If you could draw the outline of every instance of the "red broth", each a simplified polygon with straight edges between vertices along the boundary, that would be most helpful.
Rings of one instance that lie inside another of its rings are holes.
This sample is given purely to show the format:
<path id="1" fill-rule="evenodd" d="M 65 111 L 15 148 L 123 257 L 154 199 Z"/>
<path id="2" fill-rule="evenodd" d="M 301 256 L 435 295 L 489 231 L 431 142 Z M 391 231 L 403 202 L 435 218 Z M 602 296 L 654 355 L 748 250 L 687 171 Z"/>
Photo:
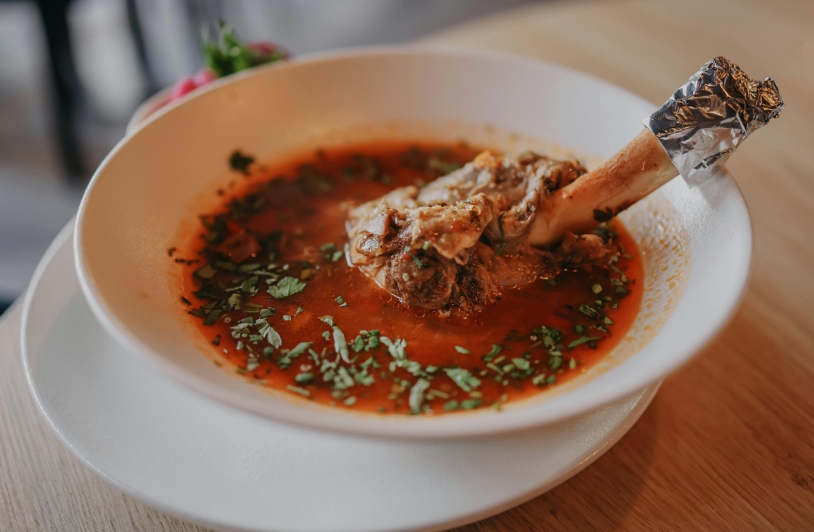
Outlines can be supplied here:
<path id="1" fill-rule="evenodd" d="M 515 289 L 505 289 L 497 302 L 474 316 L 445 318 L 432 311 L 411 309 L 347 263 L 342 250 L 347 240 L 345 225 L 348 205 L 372 200 L 396 187 L 427 182 L 471 160 L 480 151 L 463 144 L 449 145 L 382 142 L 329 150 L 263 167 L 238 152 L 231 159 L 233 168 L 253 177 L 240 193 L 225 195 L 222 210 L 202 216 L 202 233 L 169 253 L 183 271 L 183 291 L 179 303 L 226 363 L 215 362 L 243 375 L 255 384 L 283 390 L 323 404 L 362 411 L 405 414 L 433 414 L 485 407 L 500 408 L 503 403 L 529 397 L 582 373 L 611 351 L 626 334 L 639 310 L 642 296 L 643 266 L 635 242 L 618 220 L 608 225 L 620 254 L 613 267 L 564 272 L 555 279 L 542 279 Z"/>

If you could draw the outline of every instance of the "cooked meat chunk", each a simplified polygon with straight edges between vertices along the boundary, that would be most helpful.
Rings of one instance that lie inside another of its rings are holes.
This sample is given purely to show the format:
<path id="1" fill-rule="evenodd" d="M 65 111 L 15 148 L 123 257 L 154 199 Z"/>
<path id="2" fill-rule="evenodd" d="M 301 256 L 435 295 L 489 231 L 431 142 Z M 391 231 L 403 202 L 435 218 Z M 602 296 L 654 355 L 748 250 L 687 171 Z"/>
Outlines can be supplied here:
<path id="1" fill-rule="evenodd" d="M 462 168 L 429 184 L 420 190 L 415 187 L 399 188 L 378 199 L 351 209 L 347 223 L 351 262 L 408 305 L 447 312 L 467 313 L 479 310 L 499 296 L 500 287 L 524 284 L 542 275 L 554 275 L 563 267 L 577 267 L 607 260 L 609 252 L 601 237 L 594 235 L 569 235 L 551 250 L 541 250 L 528 245 L 525 237 L 537 213 L 545 204 L 546 195 L 578 179 L 586 170 L 575 161 L 557 161 L 529 151 L 516 157 L 503 157 L 484 152 Z"/>

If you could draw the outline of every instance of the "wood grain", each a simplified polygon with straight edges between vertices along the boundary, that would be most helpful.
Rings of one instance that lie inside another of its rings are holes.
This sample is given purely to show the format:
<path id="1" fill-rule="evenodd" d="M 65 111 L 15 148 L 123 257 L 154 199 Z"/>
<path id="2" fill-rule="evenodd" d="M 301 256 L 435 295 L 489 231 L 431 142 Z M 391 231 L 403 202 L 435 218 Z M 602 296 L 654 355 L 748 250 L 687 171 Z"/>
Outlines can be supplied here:
<path id="1" fill-rule="evenodd" d="M 729 163 L 750 207 L 754 222 L 755 242 L 753 277 L 743 304 L 731 323 L 702 356 L 666 381 L 653 403 L 630 432 L 595 464 L 554 490 L 508 512 L 459 529 L 463 531 L 576 530 L 814 530 L 814 236 L 814 5 L 814 1 L 682 0 L 542 4 L 459 26 L 424 41 L 502 51 L 537 57 L 569 66 L 606 78 L 659 104 L 707 59 L 724 54 L 754 77 L 773 75 L 787 104 L 783 116 L 750 139 Z M 201 530 L 141 505 L 102 482 L 65 450 L 40 419 L 23 381 L 16 344 L 19 308 L 0 325 L 0 530 L 140 530 L 185 531 Z"/>

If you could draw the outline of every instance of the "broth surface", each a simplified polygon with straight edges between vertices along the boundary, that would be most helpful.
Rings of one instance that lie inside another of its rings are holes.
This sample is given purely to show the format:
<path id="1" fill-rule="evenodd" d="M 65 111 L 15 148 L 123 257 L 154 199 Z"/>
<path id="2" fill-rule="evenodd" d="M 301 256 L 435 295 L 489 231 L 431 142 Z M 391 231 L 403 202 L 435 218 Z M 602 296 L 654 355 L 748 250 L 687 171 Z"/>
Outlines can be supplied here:
<path id="1" fill-rule="evenodd" d="M 620 222 L 614 221 L 601 229 L 612 234 L 619 253 L 611 267 L 562 272 L 556 279 L 541 279 L 518 288 L 504 288 L 498 302 L 471 316 L 440 317 L 436 312 L 410 308 L 347 263 L 343 251 L 347 238 L 345 228 L 348 206 L 372 200 L 397 187 L 425 183 L 468 162 L 480 151 L 463 144 L 451 145 L 382 142 L 329 150 L 263 167 L 238 151 L 231 157 L 232 168 L 252 177 L 243 184 L 238 176 L 234 194 L 223 191 L 223 210 L 201 216 L 203 230 L 199 237 L 169 252 L 183 270 L 181 304 L 231 369 L 260 385 L 283 390 L 332 406 L 379 413 L 432 414 L 500 405 L 535 394 L 584 372 L 622 339 L 637 315 L 642 297 L 643 264 L 635 244 Z"/>

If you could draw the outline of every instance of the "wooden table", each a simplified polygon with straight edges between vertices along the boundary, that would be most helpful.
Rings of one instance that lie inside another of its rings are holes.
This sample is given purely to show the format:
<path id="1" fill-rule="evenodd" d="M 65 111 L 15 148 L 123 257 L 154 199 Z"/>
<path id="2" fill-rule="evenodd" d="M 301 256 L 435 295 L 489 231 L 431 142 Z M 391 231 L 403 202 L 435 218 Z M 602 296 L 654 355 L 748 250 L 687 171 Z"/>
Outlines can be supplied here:
<path id="1" fill-rule="evenodd" d="M 756 233 L 753 279 L 741 309 L 717 341 L 701 356 L 667 381 L 639 422 L 618 444 L 593 465 L 558 488 L 508 512 L 466 527 L 462 530 L 710 530 L 814 530 L 814 176 L 814 87 L 814 1 L 685 0 L 673 1 L 576 2 L 543 4 L 481 20 L 433 36 L 424 41 L 517 53 L 568 65 L 607 79 L 660 103 L 709 57 L 726 55 L 754 77 L 773 75 L 788 106 L 782 117 L 751 139 L 728 163 L 751 208 Z M 39 417 L 24 385 L 14 343 L 19 312 L 16 308 L 0 327 L 0 530 L 201 530 L 152 510 L 107 486 L 64 450 Z"/>

